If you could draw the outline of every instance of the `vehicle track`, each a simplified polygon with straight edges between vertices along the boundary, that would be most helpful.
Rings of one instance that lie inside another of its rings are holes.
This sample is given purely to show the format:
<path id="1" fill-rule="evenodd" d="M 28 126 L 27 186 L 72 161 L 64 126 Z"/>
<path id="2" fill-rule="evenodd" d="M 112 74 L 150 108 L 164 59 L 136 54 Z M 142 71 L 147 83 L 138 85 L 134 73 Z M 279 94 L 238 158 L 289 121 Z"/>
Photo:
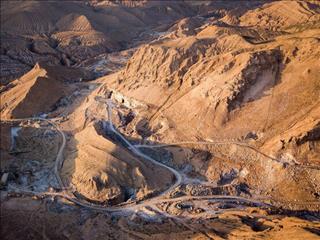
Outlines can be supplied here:
<path id="1" fill-rule="evenodd" d="M 171 172 L 172 173 L 173 173 L 176 179 L 175 183 L 169 188 L 165 191 L 158 196 L 161 196 L 165 195 L 169 192 L 181 184 L 182 180 L 182 176 L 179 172 L 172 168 L 166 165 L 155 160 L 147 155 L 143 153 L 137 148 L 133 145 L 121 134 L 115 129 L 112 123 L 112 110 L 113 104 L 111 100 L 109 99 L 106 103 L 107 105 L 109 125 L 110 130 L 124 141 L 129 147 L 128 147 L 130 151 L 134 153 L 134 154 L 147 160 L 161 167 L 165 168 Z"/>
<path id="2" fill-rule="evenodd" d="M 31 194 L 38 196 L 52 196 L 61 197 L 66 199 L 75 204 L 80 206 L 98 211 L 113 212 L 130 212 L 138 210 L 143 207 L 153 205 L 164 202 L 171 202 L 188 200 L 201 199 L 218 199 L 239 200 L 252 203 L 255 202 L 261 204 L 265 203 L 241 197 L 235 196 L 213 195 L 215 196 L 187 196 L 176 198 L 165 198 L 164 196 L 172 190 L 181 184 L 183 178 L 181 174 L 176 170 L 161 163 L 142 153 L 133 145 L 118 132 L 114 127 L 112 123 L 112 103 L 110 100 L 107 105 L 109 124 L 110 130 L 128 144 L 130 150 L 136 155 L 146 159 L 157 165 L 165 168 L 172 172 L 175 175 L 176 179 L 175 183 L 169 188 L 156 197 L 142 201 L 138 203 L 132 203 L 122 206 L 106 207 L 91 203 L 84 202 L 78 199 L 69 193 L 60 176 L 59 171 L 63 164 L 63 152 L 66 145 L 66 137 L 55 122 L 52 121 L 56 119 L 35 118 L 17 119 L 10 119 L 6 121 L 13 121 L 15 122 L 32 120 L 35 121 L 43 121 L 48 123 L 54 127 L 58 131 L 62 138 L 62 142 L 57 154 L 55 162 L 54 171 L 57 180 L 59 185 L 62 190 L 61 192 L 39 192 L 15 188 L 15 193 Z"/>
<path id="3" fill-rule="evenodd" d="M 229 141 L 187 141 L 171 143 L 163 144 L 152 145 L 144 144 L 138 144 L 134 145 L 134 147 L 139 148 L 161 148 L 184 145 L 188 145 L 192 144 L 199 145 L 222 145 L 233 144 L 238 146 L 247 148 L 252 150 L 271 160 L 275 161 L 279 163 L 284 163 L 284 162 L 263 152 L 256 148 L 243 142 L 231 141 L 227 140 Z M 307 165 L 297 164 L 293 166 L 310 169 L 320 170 L 320 166 L 311 165 Z"/>
<path id="4" fill-rule="evenodd" d="M 51 119 L 47 119 L 36 117 L 37 118 L 14 119 L 9 119 L 4 121 L 9 121 L 18 122 L 31 120 L 32 121 L 43 121 L 53 126 L 59 133 L 61 135 L 62 141 L 55 160 L 54 173 L 59 185 L 62 190 L 61 192 L 39 192 L 15 188 L 14 193 L 32 194 L 38 196 L 54 196 L 63 198 L 79 206 L 97 211 L 108 212 L 120 212 L 123 214 L 139 210 L 144 207 L 149 206 L 154 206 L 161 203 L 194 200 L 201 200 L 234 201 L 240 201 L 255 204 L 261 206 L 272 206 L 261 201 L 237 196 L 216 195 L 204 196 L 185 196 L 174 198 L 166 198 L 165 195 L 180 185 L 183 181 L 183 177 L 179 172 L 172 168 L 155 160 L 141 152 L 139 149 L 144 147 L 149 148 L 157 148 L 176 145 L 191 144 L 225 144 L 227 143 L 222 141 L 216 142 L 198 142 L 188 141 L 176 143 L 156 145 L 133 145 L 115 129 L 112 123 L 112 110 L 113 104 L 111 100 L 106 101 L 108 116 L 110 130 L 124 141 L 129 147 L 128 147 L 134 154 L 147 160 L 159 166 L 167 169 L 175 175 L 177 181 L 169 188 L 156 197 L 139 202 L 140 203 L 135 202 L 120 206 L 107 207 L 96 204 L 85 202 L 76 198 L 72 191 L 72 195 L 68 192 L 68 188 L 64 185 L 59 173 L 64 161 L 63 152 L 66 145 L 66 137 L 64 133 L 54 121 L 60 118 Z M 243 146 L 243 143 L 235 142 L 231 143 Z M 309 203 L 306 204 L 320 204 L 318 203 Z"/>

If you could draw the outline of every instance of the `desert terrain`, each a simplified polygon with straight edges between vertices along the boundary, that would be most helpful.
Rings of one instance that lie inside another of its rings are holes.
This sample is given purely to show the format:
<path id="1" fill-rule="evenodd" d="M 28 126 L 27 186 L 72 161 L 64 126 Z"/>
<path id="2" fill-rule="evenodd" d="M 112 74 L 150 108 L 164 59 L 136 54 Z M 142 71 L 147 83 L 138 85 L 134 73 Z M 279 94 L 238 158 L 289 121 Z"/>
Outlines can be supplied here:
<path id="1" fill-rule="evenodd" d="M 86 1 L 1 1 L 1 21 L 0 136 L 1 239 L 269 239 L 320 239 L 320 2 L 311 0 L 273 1 L 121 1 L 90 0 Z"/>

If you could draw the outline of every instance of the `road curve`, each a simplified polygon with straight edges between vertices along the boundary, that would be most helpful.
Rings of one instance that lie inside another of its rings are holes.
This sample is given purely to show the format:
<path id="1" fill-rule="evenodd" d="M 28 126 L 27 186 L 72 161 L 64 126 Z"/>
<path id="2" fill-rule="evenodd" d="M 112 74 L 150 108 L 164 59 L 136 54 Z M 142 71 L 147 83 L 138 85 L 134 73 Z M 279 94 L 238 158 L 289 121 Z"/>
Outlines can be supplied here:
<path id="1" fill-rule="evenodd" d="M 48 119 L 37 117 L 31 117 L 33 118 L 15 119 L 6 119 L 2 121 L 6 121 L 11 122 L 32 121 L 42 121 L 46 122 L 54 127 L 59 133 L 62 139 L 62 142 L 60 146 L 55 160 L 54 173 L 59 185 L 61 189 L 65 189 L 64 183 L 63 182 L 59 174 L 59 170 L 61 169 L 64 159 L 63 156 L 63 152 L 66 145 L 66 138 L 64 133 L 60 129 L 56 123 L 51 120 L 59 119 L 60 118 Z"/>
<path id="2" fill-rule="evenodd" d="M 161 167 L 165 168 L 171 172 L 172 173 L 173 173 L 176 179 L 175 183 L 169 188 L 157 197 L 162 196 L 166 194 L 181 184 L 182 180 L 182 177 L 180 173 L 174 169 L 166 165 L 155 160 L 149 156 L 143 153 L 137 148 L 133 145 L 121 134 L 115 129 L 112 123 L 112 110 L 113 104 L 110 98 L 106 103 L 107 103 L 107 110 L 108 114 L 109 126 L 110 130 L 124 141 L 129 147 L 128 147 L 134 154 L 147 160 Z"/>
<path id="3" fill-rule="evenodd" d="M 40 196 L 55 196 L 64 198 L 77 205 L 93 210 L 107 212 L 130 212 L 138 210 L 143 207 L 165 202 L 170 202 L 190 200 L 210 199 L 215 200 L 225 200 L 223 199 L 241 201 L 255 204 L 268 205 L 257 200 L 253 200 L 242 197 L 234 196 L 217 195 L 207 196 L 186 196 L 175 198 L 165 198 L 164 196 L 182 183 L 182 177 L 180 173 L 174 169 L 164 164 L 157 161 L 143 153 L 137 148 L 142 146 L 134 146 L 115 129 L 112 123 L 112 107 L 113 105 L 111 100 L 106 102 L 107 104 L 107 110 L 110 130 L 125 142 L 130 147 L 128 147 L 134 154 L 168 170 L 173 173 L 176 179 L 175 183 L 166 190 L 157 196 L 138 203 L 131 203 L 121 206 L 106 207 L 96 204 L 85 202 L 78 199 L 72 194 L 72 195 L 67 191 L 61 178 L 59 172 L 63 164 L 64 159 L 63 156 L 63 152 L 66 145 L 66 137 L 63 131 L 61 131 L 57 124 L 51 121 L 55 119 L 46 119 L 37 117 L 33 118 L 17 119 L 9 119 L 5 121 L 18 121 L 35 120 L 47 122 L 56 128 L 62 138 L 62 142 L 60 146 L 55 160 L 54 173 L 57 179 L 59 185 L 62 190 L 61 192 L 38 192 L 16 188 L 16 193 L 30 194 Z"/>

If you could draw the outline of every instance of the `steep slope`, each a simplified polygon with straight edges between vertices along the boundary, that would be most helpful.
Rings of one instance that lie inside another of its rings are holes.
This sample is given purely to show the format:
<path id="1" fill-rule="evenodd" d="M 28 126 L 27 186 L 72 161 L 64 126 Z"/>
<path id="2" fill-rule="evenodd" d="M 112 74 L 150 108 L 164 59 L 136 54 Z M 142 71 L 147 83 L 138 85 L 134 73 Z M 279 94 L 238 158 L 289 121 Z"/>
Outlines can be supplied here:
<path id="1" fill-rule="evenodd" d="M 69 153 L 64 165 L 63 174 L 66 181 L 70 181 L 75 188 L 77 192 L 89 200 L 92 201 L 110 204 L 116 204 L 124 202 L 130 198 L 137 199 L 143 199 L 149 195 L 162 191 L 170 184 L 173 179 L 170 173 L 165 170 L 154 168 L 151 163 L 144 162 L 136 157 L 132 156 L 130 152 L 103 137 L 103 130 L 101 124 L 97 123 L 88 125 L 83 131 L 77 133 L 73 141 L 68 143 Z"/>
<path id="2" fill-rule="evenodd" d="M 41 64 L 36 64 L 34 68 L 22 77 L 14 81 L 4 89 L 1 95 L 1 118 L 21 118 L 30 117 L 51 111 L 54 107 L 54 106 L 58 101 L 72 92 L 72 88 L 66 82 L 78 81 L 83 77 L 83 73 L 80 70 L 70 69 L 60 66 L 52 67 Z"/>
<path id="3" fill-rule="evenodd" d="M 319 31 L 314 24 L 313 28 L 290 34 L 275 32 L 268 41 L 264 39 L 267 32 L 258 28 L 230 26 L 219 23 L 215 24 L 189 25 L 189 35 L 181 34 L 181 28 L 173 27 L 172 31 L 158 40 L 139 48 L 128 62 L 126 67 L 118 76 L 114 86 L 126 95 L 135 98 L 148 104 L 152 107 L 147 117 L 151 126 L 156 126 L 161 118 L 167 119 L 171 121 L 179 135 L 183 133 L 183 137 L 203 139 L 222 136 L 226 138 L 242 138 L 249 132 L 264 132 L 264 141 L 280 133 L 274 129 L 276 123 L 278 129 L 289 129 L 295 118 L 304 121 L 297 109 L 303 109 L 307 112 L 318 103 L 319 90 L 317 76 L 319 69 L 317 62 L 319 57 L 318 38 Z M 292 1 L 292 8 L 308 17 L 318 18 L 317 9 L 312 4 L 310 11 L 299 11 L 301 6 L 307 7 L 310 5 Z M 282 3 L 272 3 L 263 5 L 262 9 L 275 7 Z M 280 104 L 285 106 L 277 111 L 276 107 Z M 182 20 L 179 26 L 185 25 L 186 20 Z M 319 112 L 315 109 L 313 113 L 317 116 Z M 247 121 L 251 122 L 250 126 L 246 126 Z M 260 9 L 251 12 L 258 13 Z M 302 23 L 305 18 L 299 18 Z"/>
<path id="4" fill-rule="evenodd" d="M 253 10 L 249 11 L 245 14 L 240 17 L 240 25 L 245 26 L 254 26 L 264 28 L 283 30 L 291 26 L 306 23 L 319 21 L 319 4 L 315 0 L 314 3 L 307 1 L 278 1 L 280 2 L 265 4 L 260 8 Z"/>
<path id="5" fill-rule="evenodd" d="M 122 2 L 112 2 L 105 4 L 100 4 L 93 1 L 73 1 L 67 2 L 51 1 L 47 2 L 39 1 L 4 1 L 1 5 L 1 60 L 2 64 L 1 73 L 1 84 L 6 84 L 11 80 L 20 76 L 36 64 L 36 62 L 45 61 L 49 62 L 53 65 L 73 65 L 103 53 L 117 51 L 124 48 L 129 44 L 134 44 L 133 39 L 144 40 L 139 34 L 143 32 L 148 32 L 147 37 L 152 37 L 152 28 L 164 24 L 169 24 L 178 19 L 195 13 L 191 6 L 182 2 L 171 3 L 167 2 L 154 2 L 142 3 L 132 7 Z M 39 46 L 45 46 L 46 51 L 38 51 Z"/>
<path id="6" fill-rule="evenodd" d="M 221 1 L 141 1 L 137 2 L 127 1 L 93 1 L 71 1 L 67 2 L 51 1 L 4 1 L 1 5 L 1 61 L 2 65 L 1 72 L 1 84 L 6 84 L 32 68 L 37 62 L 46 61 L 53 65 L 76 65 L 85 60 L 90 59 L 100 54 L 126 49 L 156 38 L 168 29 L 172 30 L 177 27 L 181 30 L 175 34 L 188 34 L 187 25 L 191 24 L 189 29 L 199 25 L 200 19 L 217 19 L 225 16 L 233 19 L 249 10 L 262 5 L 265 1 L 248 1 L 241 5 L 234 2 L 229 3 Z M 195 19 L 182 21 L 179 26 L 175 26 L 178 20 L 197 15 Z M 49 50 L 50 54 L 44 54 L 48 51 L 37 51 L 39 44 Z"/>
<path id="7" fill-rule="evenodd" d="M 318 170 L 320 149 L 319 121 L 320 117 L 319 100 L 320 93 L 319 78 L 320 69 L 318 64 L 320 55 L 318 23 L 310 23 L 308 28 L 289 33 L 276 30 L 263 29 L 259 26 L 233 26 L 218 22 L 205 21 L 196 25 L 189 24 L 187 33 L 181 31 L 186 23 L 185 19 L 173 28 L 171 32 L 154 41 L 139 48 L 128 62 L 126 68 L 117 75 L 104 78 L 107 86 L 121 92 L 125 96 L 135 99 L 148 106 L 146 111 L 142 110 L 130 123 L 123 127 L 123 131 L 150 143 L 193 142 L 192 148 L 195 152 L 190 152 L 182 146 L 183 151 L 189 153 L 181 156 L 177 148 L 166 148 L 174 157 L 175 164 L 180 167 L 191 163 L 193 174 L 199 174 L 205 178 L 215 182 L 223 181 L 225 175 L 230 177 L 234 171 L 241 181 L 241 169 L 246 168 L 249 172 L 244 181 L 254 193 L 274 198 L 278 201 L 317 201 L 320 187 L 317 182 L 319 178 Z M 316 19 L 319 15 L 313 5 L 302 5 L 306 7 L 310 6 L 310 11 L 300 11 L 300 2 L 292 2 L 297 9 L 306 18 L 299 18 L 301 22 L 288 22 L 288 26 L 304 23 L 311 17 Z M 207 141 L 210 146 L 197 149 L 197 141 Z M 262 9 L 278 6 L 283 3 L 276 2 L 264 5 Z M 210 152 L 203 159 L 196 154 L 197 150 Z M 221 145 L 214 146 L 216 141 L 225 143 Z M 302 190 L 303 185 L 311 187 Z M 235 142 L 243 144 L 239 147 Z M 281 25 L 280 19 L 276 24 Z M 277 13 L 284 17 L 284 13 Z"/>

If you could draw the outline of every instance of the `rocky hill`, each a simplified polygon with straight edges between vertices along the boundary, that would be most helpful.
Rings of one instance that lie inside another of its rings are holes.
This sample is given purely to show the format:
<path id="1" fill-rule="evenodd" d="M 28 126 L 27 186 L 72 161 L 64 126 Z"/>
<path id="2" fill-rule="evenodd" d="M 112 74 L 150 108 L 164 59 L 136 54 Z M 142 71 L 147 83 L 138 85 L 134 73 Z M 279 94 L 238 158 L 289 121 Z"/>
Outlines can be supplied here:
<path id="1" fill-rule="evenodd" d="M 174 25 L 169 32 L 160 38 L 142 46 L 135 52 L 123 70 L 117 76 L 105 77 L 105 83 L 128 97 L 135 99 L 147 105 L 148 109 L 126 126 L 125 131 L 142 138 L 146 141 L 162 143 L 194 141 L 224 141 L 226 145 L 235 142 L 245 143 L 284 164 L 310 166 L 316 168 L 319 164 L 319 131 L 320 117 L 319 98 L 320 94 L 319 81 L 319 58 L 320 54 L 318 21 L 310 22 L 309 20 L 318 18 L 319 5 L 302 2 L 290 2 L 291 10 L 304 15 L 297 21 L 286 21 L 286 26 L 282 23 L 290 11 L 279 12 L 271 11 L 272 19 L 278 19 L 276 15 L 280 14 L 282 18 L 265 28 L 263 24 L 244 24 L 232 25 L 225 22 L 225 17 L 219 20 L 196 17 L 184 19 Z M 279 197 L 283 188 L 290 189 L 285 195 L 285 199 L 310 196 L 313 200 L 315 190 L 308 190 L 304 193 L 298 193 L 301 189 L 300 183 L 306 181 L 315 182 L 302 172 L 295 175 L 297 181 L 279 184 L 290 174 L 291 170 L 270 174 L 268 160 L 255 156 L 256 162 L 251 170 L 251 179 L 246 183 L 260 192 L 272 188 L 272 195 Z M 204 164 L 208 170 L 200 169 L 198 161 L 193 162 L 182 160 L 184 164 L 191 163 L 195 172 L 208 179 L 218 181 L 222 165 L 216 166 L 217 159 L 213 157 Z M 246 155 L 238 147 L 232 147 L 232 162 L 224 171 L 229 172 L 239 168 L 238 161 L 242 162 L 240 155 Z M 240 20 L 250 15 L 259 15 L 263 11 L 269 12 L 270 9 L 281 9 L 284 3 L 275 2 L 245 13 Z M 219 148 L 218 152 L 222 151 L 224 160 L 227 148 Z M 268 178 L 272 184 L 262 181 Z M 263 162 L 260 169 L 258 162 Z M 316 173 L 308 173 L 314 177 Z M 304 24 L 305 28 L 298 27 Z"/>
<path id="2" fill-rule="evenodd" d="M 87 1 L 7 1 L 1 4 L 1 104 L 0 184 L 1 192 L 1 233 L 8 239 L 249 239 L 315 239 L 319 236 L 320 180 L 320 1 L 163 1 L 91 0 Z"/>
<path id="3" fill-rule="evenodd" d="M 102 4 L 89 1 L 72 1 L 65 3 L 54 1 L 45 2 L 41 1 L 4 1 L 1 5 L 1 84 L 5 84 L 14 78 L 19 77 L 38 62 L 44 61 L 52 65 L 73 65 L 102 53 L 116 51 L 124 48 L 143 32 L 148 32 L 152 33 L 152 29 L 157 26 L 169 24 L 178 19 L 195 13 L 193 8 L 183 3 L 175 4 L 168 2 L 158 2 L 147 4 L 139 4 L 135 7 L 131 7 L 124 3 L 113 2 L 109 4 Z"/>
<path id="4" fill-rule="evenodd" d="M 86 75 L 79 70 L 69 68 L 62 66 L 48 66 L 44 64 L 36 64 L 34 68 L 20 78 L 13 81 L 5 87 L 1 88 L 1 115 L 2 119 L 9 118 L 21 118 L 37 116 L 54 110 L 57 106 L 62 105 L 65 97 L 69 96 L 74 90 L 74 86 L 70 86 L 70 82 L 78 82 Z"/>
<path id="5" fill-rule="evenodd" d="M 230 25 L 224 22 L 217 21 L 212 23 L 203 18 L 192 18 L 181 20 L 171 32 L 157 40 L 140 47 L 129 61 L 125 69 L 118 75 L 115 86 L 126 95 L 152 105 L 152 110 L 148 114 L 149 125 L 156 127 L 159 121 L 165 119 L 172 122 L 174 127 L 167 130 L 171 132 L 176 130 L 178 136 L 200 139 L 215 138 L 244 138 L 248 133 L 253 132 L 262 137 L 260 144 L 271 147 L 275 151 L 282 149 L 281 141 L 288 143 L 289 139 L 298 138 L 303 131 L 317 132 L 319 111 L 318 103 L 319 87 L 318 75 L 319 71 L 318 61 L 319 55 L 319 31 L 317 23 L 311 24 L 308 19 L 316 19 L 319 15 L 317 5 L 298 2 L 290 2 L 292 11 L 297 11 L 305 17 L 299 17 L 299 23 L 295 21 L 286 21 L 286 28 L 293 29 L 297 25 L 309 24 L 308 28 L 287 32 L 277 29 L 271 30 L 264 29 L 260 24 L 244 26 L 241 22 L 239 26 Z M 255 14 L 259 15 L 261 11 L 271 8 L 280 8 L 284 3 L 279 2 L 265 5 L 261 8 L 247 12 L 243 17 Z M 305 125 L 305 129 L 298 133 L 293 125 L 297 126 L 299 121 L 301 126 Z M 284 27 L 281 21 L 274 23 L 280 28 Z M 309 122 L 312 114 L 314 121 Z M 287 132 L 281 137 L 285 128 Z M 166 138 L 159 141 L 168 141 Z M 282 14 L 283 19 L 287 15 Z M 304 120 L 309 124 L 303 124 Z M 278 144 L 274 142 L 276 137 Z M 278 18 L 274 15 L 272 19 Z"/>

